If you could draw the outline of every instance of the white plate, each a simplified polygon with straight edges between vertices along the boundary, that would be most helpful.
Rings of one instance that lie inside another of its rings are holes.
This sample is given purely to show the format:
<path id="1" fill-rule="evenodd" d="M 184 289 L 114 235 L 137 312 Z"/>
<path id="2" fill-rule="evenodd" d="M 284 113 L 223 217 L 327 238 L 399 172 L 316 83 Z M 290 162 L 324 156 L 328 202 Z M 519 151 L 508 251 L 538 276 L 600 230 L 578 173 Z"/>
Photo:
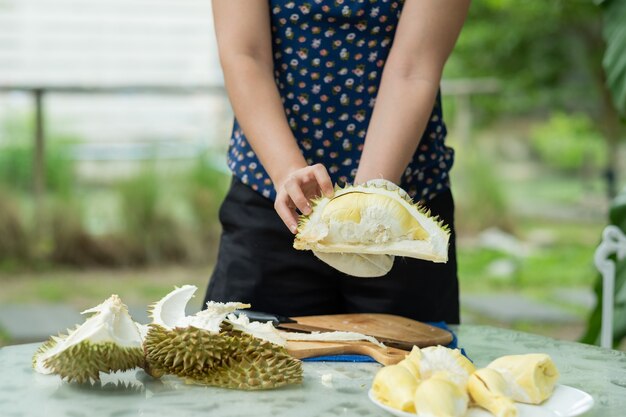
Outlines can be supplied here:
<path id="1" fill-rule="evenodd" d="M 577 416 L 591 409 L 594 403 L 593 397 L 584 391 L 571 387 L 563 385 L 557 385 L 551 397 L 541 405 L 531 405 L 516 403 L 519 413 L 519 417 L 572 417 Z M 371 388 L 368 394 L 371 401 L 381 408 L 399 417 L 420 417 L 416 414 L 398 410 L 385 405 L 381 403 L 376 399 Z M 465 417 L 493 417 L 493 414 L 479 408 L 470 408 Z"/>

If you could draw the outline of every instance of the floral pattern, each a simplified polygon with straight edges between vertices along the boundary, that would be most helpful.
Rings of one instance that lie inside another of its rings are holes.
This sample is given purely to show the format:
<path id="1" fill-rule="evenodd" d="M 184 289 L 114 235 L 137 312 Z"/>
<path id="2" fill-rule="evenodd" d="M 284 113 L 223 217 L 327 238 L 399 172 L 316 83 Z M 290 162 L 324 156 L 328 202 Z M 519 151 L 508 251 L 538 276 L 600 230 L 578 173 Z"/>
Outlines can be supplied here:
<path id="1" fill-rule="evenodd" d="M 325 165 L 333 181 L 341 185 L 352 182 L 355 177 L 370 118 L 374 107 L 384 65 L 391 48 L 404 0 L 316 0 L 300 1 L 270 0 L 275 79 L 280 93 L 288 121 L 304 157 L 309 164 L 321 163 Z M 400 185 L 416 200 L 427 201 L 450 186 L 448 174 L 454 159 L 454 151 L 445 145 L 446 128 L 442 118 L 441 99 L 438 95 L 428 124 L 415 154 L 405 172 Z M 275 199 L 275 191 L 272 182 L 250 146 L 239 124 L 235 121 L 228 154 L 228 164 L 234 175 L 267 198 Z"/>

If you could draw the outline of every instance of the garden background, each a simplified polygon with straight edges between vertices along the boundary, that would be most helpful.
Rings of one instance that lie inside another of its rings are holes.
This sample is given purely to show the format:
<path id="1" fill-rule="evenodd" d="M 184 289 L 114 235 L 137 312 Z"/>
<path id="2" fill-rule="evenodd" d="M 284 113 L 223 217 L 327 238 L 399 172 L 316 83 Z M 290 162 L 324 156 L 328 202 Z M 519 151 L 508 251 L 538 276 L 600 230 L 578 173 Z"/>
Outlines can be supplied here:
<path id="1" fill-rule="evenodd" d="M 195 284 L 203 290 L 210 276 L 220 232 L 216 214 L 230 179 L 224 160 L 232 119 L 219 68 L 209 1 L 193 0 L 112 0 L 104 3 L 93 0 L 0 0 L 0 329 L 0 345 L 37 340 L 34 312 L 57 312 L 72 325 L 72 314 L 97 304 L 115 292 L 137 312 L 178 285 Z M 544 1 L 474 0 L 463 32 L 444 72 L 444 115 L 449 128 L 448 144 L 456 149 L 456 164 L 451 174 L 457 207 L 459 266 L 464 322 L 493 324 L 573 340 L 581 338 L 597 301 L 593 289 L 598 276 L 592 261 L 614 197 L 626 186 L 626 132 L 620 120 L 626 100 L 626 6 L 618 0 L 548 0 Z M 626 323 L 623 311 L 618 309 L 617 323 Z"/>

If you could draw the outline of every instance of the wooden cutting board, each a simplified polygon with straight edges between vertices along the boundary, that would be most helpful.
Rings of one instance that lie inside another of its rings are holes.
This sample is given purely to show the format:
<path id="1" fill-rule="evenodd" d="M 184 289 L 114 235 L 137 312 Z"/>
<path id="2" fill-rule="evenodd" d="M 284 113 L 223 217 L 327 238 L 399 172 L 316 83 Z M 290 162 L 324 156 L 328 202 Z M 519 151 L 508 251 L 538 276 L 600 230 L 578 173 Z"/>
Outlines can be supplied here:
<path id="1" fill-rule="evenodd" d="M 451 342 L 453 337 L 450 332 L 424 323 L 400 316 L 388 314 L 361 313 L 357 314 L 346 314 L 293 317 L 298 324 L 338 331 L 352 331 L 375 337 L 387 345 L 409 350 L 413 346 L 424 347 L 436 345 L 447 345 Z M 282 324 L 282 328 L 288 327 L 288 324 Z"/>
<path id="2" fill-rule="evenodd" d="M 287 344 L 287 351 L 296 358 L 300 359 L 323 356 L 334 355 L 357 354 L 369 356 L 376 361 L 384 365 L 391 365 L 399 362 L 406 357 L 409 351 L 388 347 L 384 348 L 367 341 L 324 342 L 302 341 L 289 341 Z"/>

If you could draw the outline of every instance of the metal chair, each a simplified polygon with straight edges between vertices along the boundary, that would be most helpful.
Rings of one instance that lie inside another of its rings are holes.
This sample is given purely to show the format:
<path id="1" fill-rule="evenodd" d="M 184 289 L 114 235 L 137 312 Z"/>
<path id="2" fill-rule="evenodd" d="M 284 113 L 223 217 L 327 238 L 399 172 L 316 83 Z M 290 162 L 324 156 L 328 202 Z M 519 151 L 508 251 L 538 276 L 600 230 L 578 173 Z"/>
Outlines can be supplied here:
<path id="1" fill-rule="evenodd" d="M 613 346 L 613 329 L 614 301 L 616 270 L 616 262 L 611 257 L 614 253 L 618 261 L 626 258 L 626 236 L 617 226 L 609 225 L 604 229 L 602 241 L 595 252 L 594 261 L 596 267 L 602 275 L 602 310 L 601 333 L 600 346 L 611 349 Z"/>

